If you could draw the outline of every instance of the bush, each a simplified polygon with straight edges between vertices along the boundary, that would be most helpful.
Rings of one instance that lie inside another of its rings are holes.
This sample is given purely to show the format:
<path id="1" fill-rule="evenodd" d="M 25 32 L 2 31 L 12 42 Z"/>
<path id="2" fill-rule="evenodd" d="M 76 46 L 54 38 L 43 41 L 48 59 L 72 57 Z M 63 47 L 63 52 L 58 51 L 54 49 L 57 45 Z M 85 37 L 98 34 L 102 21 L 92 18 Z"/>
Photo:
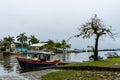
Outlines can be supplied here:
<path id="1" fill-rule="evenodd" d="M 1 51 L 5 51 L 6 49 L 7 48 L 3 47 L 2 46 Z"/>

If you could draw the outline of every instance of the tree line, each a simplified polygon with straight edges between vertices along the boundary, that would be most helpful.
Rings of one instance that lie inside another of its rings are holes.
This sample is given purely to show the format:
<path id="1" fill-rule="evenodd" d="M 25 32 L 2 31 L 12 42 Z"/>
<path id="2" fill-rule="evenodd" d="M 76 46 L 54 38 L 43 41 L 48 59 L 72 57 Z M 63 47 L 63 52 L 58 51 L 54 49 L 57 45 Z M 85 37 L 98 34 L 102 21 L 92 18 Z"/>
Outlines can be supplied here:
<path id="1" fill-rule="evenodd" d="M 20 47 L 23 48 L 25 44 L 29 50 L 30 48 L 30 46 L 31 44 L 40 43 L 40 40 L 33 35 L 30 35 L 30 37 L 26 36 L 26 33 L 21 33 L 16 37 L 14 37 L 9 35 L 8 36 L 3 38 L 4 39 L 0 39 L 0 45 L 1 49 L 4 48 L 4 50 L 7 49 L 11 49 L 11 44 L 14 43 L 15 39 L 16 38 L 17 40 L 21 45 Z M 67 44 L 65 40 L 62 40 L 61 42 L 50 40 L 46 41 L 42 41 L 46 43 L 48 43 L 43 47 L 41 47 L 41 49 L 45 48 L 47 50 L 56 50 L 60 48 L 63 49 L 72 47 L 68 44 Z"/>

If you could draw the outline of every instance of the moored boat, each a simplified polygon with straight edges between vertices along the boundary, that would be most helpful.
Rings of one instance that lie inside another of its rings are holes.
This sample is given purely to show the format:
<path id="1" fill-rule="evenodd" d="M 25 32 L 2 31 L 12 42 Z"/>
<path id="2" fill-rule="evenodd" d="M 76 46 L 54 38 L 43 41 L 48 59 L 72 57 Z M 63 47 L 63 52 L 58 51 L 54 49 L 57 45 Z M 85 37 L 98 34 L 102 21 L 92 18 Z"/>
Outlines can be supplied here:
<path id="1" fill-rule="evenodd" d="M 111 51 L 106 54 L 104 55 L 108 58 L 112 58 L 117 57 L 119 56 L 117 52 L 115 51 Z"/>
<path id="2" fill-rule="evenodd" d="M 48 67 L 57 65 L 60 61 L 60 59 L 53 59 L 55 60 L 50 59 L 50 56 L 54 54 L 50 52 L 33 51 L 28 51 L 30 52 L 25 52 L 23 53 L 27 56 L 25 57 L 17 57 L 17 59 L 21 68 L 28 68 L 26 69 L 31 68 L 47 68 Z"/>

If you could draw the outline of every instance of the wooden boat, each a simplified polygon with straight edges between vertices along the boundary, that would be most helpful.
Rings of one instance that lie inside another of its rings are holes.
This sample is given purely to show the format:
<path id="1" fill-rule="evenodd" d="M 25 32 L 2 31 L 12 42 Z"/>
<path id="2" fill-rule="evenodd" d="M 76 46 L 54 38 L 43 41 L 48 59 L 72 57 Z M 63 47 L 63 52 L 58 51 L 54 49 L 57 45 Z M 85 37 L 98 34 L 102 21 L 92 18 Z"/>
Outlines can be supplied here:
<path id="1" fill-rule="evenodd" d="M 50 56 L 54 53 L 49 52 L 45 52 L 35 51 L 31 51 L 29 52 L 25 52 L 23 53 L 27 56 L 25 57 L 17 57 L 17 59 L 21 68 L 28 68 L 26 69 L 31 68 L 47 68 L 48 67 L 57 65 L 60 61 L 59 59 L 50 60 Z M 44 58 L 45 59 L 41 58 L 41 54 L 43 56 L 44 54 Z M 33 57 L 30 56 L 31 54 L 32 56 Z M 34 54 L 34 58 L 33 56 Z"/>

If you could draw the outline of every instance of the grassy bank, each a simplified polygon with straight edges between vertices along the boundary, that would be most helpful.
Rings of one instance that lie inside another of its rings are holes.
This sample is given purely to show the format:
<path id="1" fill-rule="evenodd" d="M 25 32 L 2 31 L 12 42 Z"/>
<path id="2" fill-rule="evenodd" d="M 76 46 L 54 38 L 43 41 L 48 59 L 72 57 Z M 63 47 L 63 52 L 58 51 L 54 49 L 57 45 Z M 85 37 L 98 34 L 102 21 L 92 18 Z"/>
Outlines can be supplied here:
<path id="1" fill-rule="evenodd" d="M 63 70 L 61 71 L 50 73 L 42 77 L 42 80 L 101 80 L 105 79 L 108 80 L 112 80 L 118 78 L 120 78 L 120 73 L 118 72 L 103 71 L 87 71 L 73 70 Z M 81 63 L 77 63 L 66 65 L 64 66 L 94 66 L 109 67 L 113 67 L 120 68 L 120 58 L 112 58 L 110 59 L 102 60 L 98 61 L 86 62 Z"/>
<path id="2" fill-rule="evenodd" d="M 104 60 L 94 61 L 88 62 L 76 63 L 65 65 L 66 66 L 96 66 L 109 67 L 118 67 L 119 69 L 120 65 L 120 57 L 116 57 L 118 58 L 112 58 Z"/>
<path id="3" fill-rule="evenodd" d="M 63 71 L 53 72 L 48 74 L 44 76 L 42 76 L 42 80 L 114 80 L 118 78 L 120 78 L 120 73 L 118 72 L 113 72 L 99 71 L 83 71 L 69 70 L 61 70 Z"/>

